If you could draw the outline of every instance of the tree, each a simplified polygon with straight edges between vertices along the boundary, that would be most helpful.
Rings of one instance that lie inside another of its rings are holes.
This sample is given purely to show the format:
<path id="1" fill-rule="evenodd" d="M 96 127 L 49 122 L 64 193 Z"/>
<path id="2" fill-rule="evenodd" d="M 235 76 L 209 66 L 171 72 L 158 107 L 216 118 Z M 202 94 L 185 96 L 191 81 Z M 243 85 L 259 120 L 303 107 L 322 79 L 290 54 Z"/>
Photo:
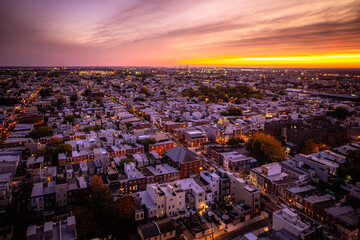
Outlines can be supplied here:
<path id="1" fill-rule="evenodd" d="M 224 102 L 228 102 L 229 98 L 241 100 L 244 97 L 260 97 L 263 95 L 258 91 L 256 91 L 251 88 L 247 86 L 241 85 L 239 85 L 235 87 L 224 86 L 213 88 L 206 86 L 200 86 L 198 90 L 196 91 L 192 88 L 185 89 L 181 94 L 182 96 L 191 98 L 196 97 L 201 97 L 207 99 L 208 102 L 212 102 L 215 103 L 221 100 Z"/>
<path id="2" fill-rule="evenodd" d="M 140 93 L 143 94 L 149 93 L 148 92 L 148 90 L 146 86 L 142 86 L 140 89 Z"/>
<path id="3" fill-rule="evenodd" d="M 101 234 L 100 228 L 93 213 L 88 207 L 84 206 L 75 206 L 72 210 L 73 214 L 76 216 L 77 228 L 77 234 L 79 239 L 92 239 L 92 238 L 100 236 Z"/>
<path id="4" fill-rule="evenodd" d="M 279 95 L 283 96 L 287 94 L 286 93 L 284 90 L 280 90 L 279 93 Z"/>
<path id="5" fill-rule="evenodd" d="M 125 122 L 126 128 L 129 129 L 134 125 L 130 122 Z"/>
<path id="6" fill-rule="evenodd" d="M 75 122 L 76 117 L 73 115 L 68 115 L 64 117 L 65 122 L 71 122 L 71 123 Z"/>
<path id="7" fill-rule="evenodd" d="M 242 102 L 242 100 L 240 99 L 236 99 L 235 102 L 235 104 L 241 104 Z"/>
<path id="8" fill-rule="evenodd" d="M 58 153 L 68 153 L 72 151 L 72 146 L 69 144 L 67 144 L 63 143 L 65 144 L 61 144 L 56 148 L 55 152 Z"/>
<path id="9" fill-rule="evenodd" d="M 88 97 L 92 92 L 90 89 L 86 89 L 82 94 L 82 96 Z"/>
<path id="10" fill-rule="evenodd" d="M 94 126 L 94 130 L 97 131 L 105 128 L 101 127 L 103 126 L 97 124 L 97 125 Z"/>
<path id="11" fill-rule="evenodd" d="M 282 147 L 281 142 L 277 140 L 273 137 L 262 133 L 257 133 L 259 134 L 255 134 L 252 138 L 250 138 L 246 146 L 246 148 L 252 156 L 258 160 L 258 164 L 270 163 L 271 162 L 276 162 L 284 160 L 286 155 L 284 150 Z"/>
<path id="12" fill-rule="evenodd" d="M 309 139 L 307 140 L 306 140 L 303 147 L 301 151 L 301 153 L 305 154 L 309 154 L 319 152 L 318 146 L 314 141 L 313 139 Z"/>
<path id="13" fill-rule="evenodd" d="M 238 143 L 235 138 L 231 138 L 227 141 L 227 145 L 232 146 L 236 146 Z"/>
<path id="14" fill-rule="evenodd" d="M 20 99 L 16 98 L 8 98 L 0 97 L 0 106 L 9 106 L 14 105 L 20 103 Z"/>
<path id="15" fill-rule="evenodd" d="M 341 107 L 337 107 L 334 111 L 327 112 L 327 114 L 325 115 L 329 116 L 339 119 L 346 119 L 347 116 L 351 116 L 352 115 L 351 112 L 350 112 L 345 108 Z"/>
<path id="16" fill-rule="evenodd" d="M 42 88 L 39 92 L 39 94 L 41 97 L 42 98 L 48 97 L 52 95 L 52 92 L 51 88 L 45 88 L 47 89 Z"/>
<path id="17" fill-rule="evenodd" d="M 228 98 L 225 92 L 219 92 L 217 95 L 217 99 L 222 100 L 224 102 L 228 102 Z"/>
<path id="18" fill-rule="evenodd" d="M 103 181 L 102 177 L 98 175 L 94 175 L 91 181 L 91 187 L 93 192 L 95 191 L 99 191 L 103 188 L 105 187 Z"/>
<path id="19" fill-rule="evenodd" d="M 134 102 L 142 101 L 146 101 L 146 99 L 144 98 L 136 97 L 135 99 L 134 97 Z"/>
<path id="20" fill-rule="evenodd" d="M 41 127 L 29 133 L 29 137 L 33 138 L 34 139 L 43 138 L 41 137 L 51 136 L 55 133 L 54 129 L 48 126 L 43 126 L 45 127 Z"/>
<path id="21" fill-rule="evenodd" d="M 61 143 L 61 139 L 60 141 L 59 137 L 55 137 L 51 139 L 51 143 L 53 144 L 57 144 Z"/>
<path id="22" fill-rule="evenodd" d="M 56 99 L 58 100 L 51 105 L 55 106 L 59 106 L 58 107 L 65 103 L 65 100 L 62 98 L 58 98 L 60 99 Z"/>
<path id="23" fill-rule="evenodd" d="M 221 115 L 226 116 L 242 116 L 242 111 L 239 109 L 235 108 L 231 108 L 226 111 L 221 112 Z"/>
<path id="24" fill-rule="evenodd" d="M 89 209 L 96 218 L 96 222 L 99 227 L 101 233 L 101 237 L 108 236 L 116 231 L 116 225 L 121 225 L 119 215 L 120 210 L 115 202 L 108 187 L 105 186 L 103 182 L 102 177 L 97 175 L 94 175 L 91 181 L 91 193 L 90 198 L 88 204 Z"/>
<path id="25" fill-rule="evenodd" d="M 346 161 L 349 165 L 353 165 L 360 164 L 360 150 L 352 150 L 348 151 L 348 152 L 346 156 Z"/>
<path id="26" fill-rule="evenodd" d="M 82 130 L 83 132 L 87 132 L 95 130 L 94 129 L 94 127 L 92 126 L 86 126 L 88 127 L 83 127 Z"/>
<path id="27" fill-rule="evenodd" d="M 40 156 L 52 155 L 53 153 L 52 147 L 51 149 L 49 146 L 44 146 L 42 147 L 37 151 L 37 155 Z"/>
<path id="28" fill-rule="evenodd" d="M 349 175 L 347 175 L 346 178 L 346 182 L 350 183 L 351 181 L 352 183 L 352 177 Z"/>
<path id="29" fill-rule="evenodd" d="M 138 140 L 137 143 L 145 146 L 144 147 L 145 152 L 148 152 L 149 150 L 149 145 L 151 144 L 155 144 L 156 142 L 157 141 L 153 138 L 145 138 L 147 139 Z"/>
<path id="30" fill-rule="evenodd" d="M 95 100 L 97 104 L 102 104 L 103 98 L 104 97 L 99 96 L 95 96 L 94 99 Z"/>
<path id="31" fill-rule="evenodd" d="M 217 98 L 215 94 L 213 93 L 209 93 L 207 96 L 208 101 L 212 103 L 216 103 L 217 102 Z"/>
<path id="32" fill-rule="evenodd" d="M 244 143 L 244 139 L 238 138 L 231 138 L 227 141 L 227 145 L 234 147 L 240 145 L 242 143 Z"/>
<path id="33" fill-rule="evenodd" d="M 118 208 L 120 209 L 120 218 L 127 221 L 131 221 L 132 219 L 135 208 L 135 201 L 133 197 L 129 195 L 125 195 L 125 196 L 119 198 L 117 201 Z"/>
<path id="34" fill-rule="evenodd" d="M 134 159 L 132 158 L 125 158 L 123 159 L 122 159 L 118 167 L 116 168 L 120 171 L 124 171 L 124 166 L 125 162 L 127 164 L 131 162 L 134 162 Z"/>
<path id="35" fill-rule="evenodd" d="M 70 96 L 70 100 L 71 102 L 75 102 L 79 99 L 78 98 L 77 94 L 74 94 Z"/>

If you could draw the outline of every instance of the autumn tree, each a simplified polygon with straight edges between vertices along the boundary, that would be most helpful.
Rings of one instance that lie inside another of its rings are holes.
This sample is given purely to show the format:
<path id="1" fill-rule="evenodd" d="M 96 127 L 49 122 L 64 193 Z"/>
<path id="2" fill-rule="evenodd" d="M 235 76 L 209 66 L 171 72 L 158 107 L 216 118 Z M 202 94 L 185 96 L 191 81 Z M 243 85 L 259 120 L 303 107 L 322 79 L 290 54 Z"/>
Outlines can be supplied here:
<path id="1" fill-rule="evenodd" d="M 261 164 L 281 161 L 284 160 L 286 155 L 280 141 L 277 140 L 273 137 L 262 133 L 258 133 L 253 136 L 247 143 L 246 148 L 252 156 L 258 160 L 258 164 Z"/>
<path id="2" fill-rule="evenodd" d="M 106 237 L 115 230 L 110 228 L 115 228 L 114 223 L 118 223 L 117 218 L 115 214 L 116 205 L 114 201 L 110 191 L 104 184 L 102 177 L 95 174 L 92 179 L 90 184 L 91 188 L 88 196 L 82 199 L 82 200 L 76 208 L 75 215 L 77 213 L 80 215 L 75 217 L 81 219 L 82 225 L 79 227 L 81 232 L 83 232 L 85 236 L 80 237 L 87 238 L 91 238 L 96 237 L 92 234 L 98 234 L 97 238 L 98 237 Z M 90 219 L 84 219 L 84 216 L 88 217 Z M 96 231 L 91 228 L 96 227 Z"/>
<path id="3" fill-rule="evenodd" d="M 303 147 L 301 151 L 301 153 L 306 154 L 316 153 L 317 152 L 329 149 L 330 148 L 326 145 L 321 143 L 316 143 L 313 139 L 310 139 L 306 140 Z"/>
<path id="4" fill-rule="evenodd" d="M 117 204 L 120 211 L 119 213 L 122 220 L 130 221 L 132 219 L 135 207 L 135 201 L 133 197 L 129 195 L 125 195 L 117 200 Z"/>
<path id="5" fill-rule="evenodd" d="M 51 139 L 51 143 L 53 144 L 57 144 L 61 143 L 61 139 L 60 141 L 59 137 L 55 137 Z"/>
<path id="6" fill-rule="evenodd" d="M 105 237 L 109 235 L 121 236 L 122 232 L 128 232 L 128 224 L 131 224 L 131 220 L 133 215 L 135 203 L 134 199 L 130 196 L 121 197 L 118 201 L 114 201 L 109 188 L 105 186 L 102 177 L 97 175 L 94 175 L 91 181 L 91 186 L 90 197 L 85 205 L 89 208 L 86 210 L 90 212 L 89 216 L 96 216 L 95 221 L 97 223 L 88 223 L 91 225 L 97 225 L 100 231 L 100 237 Z"/>
<path id="7" fill-rule="evenodd" d="M 149 93 L 148 92 L 148 90 L 146 86 L 142 86 L 140 89 L 140 93 L 143 94 Z"/>
<path id="8" fill-rule="evenodd" d="M 303 148 L 302 147 L 301 153 L 305 154 L 309 154 L 318 152 L 317 144 L 315 143 L 313 139 L 309 139 L 305 141 Z"/>

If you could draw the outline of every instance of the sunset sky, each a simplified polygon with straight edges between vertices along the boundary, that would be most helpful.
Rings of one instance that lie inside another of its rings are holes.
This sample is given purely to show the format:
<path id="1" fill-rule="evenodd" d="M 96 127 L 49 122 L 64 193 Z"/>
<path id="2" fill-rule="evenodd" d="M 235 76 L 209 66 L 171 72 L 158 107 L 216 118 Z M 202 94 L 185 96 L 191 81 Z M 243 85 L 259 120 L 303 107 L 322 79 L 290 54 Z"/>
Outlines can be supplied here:
<path id="1" fill-rule="evenodd" d="M 9 66 L 151 66 L 167 65 L 172 66 L 197 65 L 212 66 L 299 67 L 360 67 L 360 0 L 187 0 L 60 0 L 0 0 L 0 66 Z"/>

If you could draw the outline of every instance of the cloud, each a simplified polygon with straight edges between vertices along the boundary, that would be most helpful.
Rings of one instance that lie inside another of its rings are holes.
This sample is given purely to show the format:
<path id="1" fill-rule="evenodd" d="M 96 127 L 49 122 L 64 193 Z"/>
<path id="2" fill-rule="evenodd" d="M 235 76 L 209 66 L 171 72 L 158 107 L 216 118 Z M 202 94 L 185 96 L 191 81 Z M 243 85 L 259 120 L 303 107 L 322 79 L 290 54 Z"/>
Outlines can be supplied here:
<path id="1" fill-rule="evenodd" d="M 39 0 L 28 1 L 22 0 L 15 1 L 5 0 L 0 2 L 0 65 L 115 65 L 119 64 L 135 65 L 175 64 L 181 60 L 222 56 L 234 56 L 253 57 L 260 56 L 318 54 L 329 52 L 357 52 L 360 48 L 360 3 L 355 0 L 319 0 L 315 1 L 279 0 L 266 1 L 262 0 L 245 1 L 219 0 L 180 1 L 172 0 L 108 0 L 101 2 L 89 0 L 69 1 L 50 1 L 45 3 Z"/>

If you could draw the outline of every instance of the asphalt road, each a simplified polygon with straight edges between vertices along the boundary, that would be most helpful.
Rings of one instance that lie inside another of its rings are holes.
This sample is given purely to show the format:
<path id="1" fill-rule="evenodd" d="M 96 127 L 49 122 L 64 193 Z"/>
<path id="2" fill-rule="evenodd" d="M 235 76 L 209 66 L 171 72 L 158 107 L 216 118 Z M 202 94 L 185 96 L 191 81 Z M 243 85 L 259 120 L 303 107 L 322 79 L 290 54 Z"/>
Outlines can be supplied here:
<path id="1" fill-rule="evenodd" d="M 263 197 L 261 200 L 262 207 L 263 205 L 263 210 L 270 214 L 271 214 L 276 211 L 280 209 L 278 206 L 277 206 L 273 204 L 275 203 L 271 202 L 266 201 Z"/>
<path id="2" fill-rule="evenodd" d="M 215 239 L 218 240 L 224 240 L 230 238 L 230 239 L 238 237 L 250 232 L 254 231 L 260 228 L 264 228 L 264 227 L 268 226 L 268 221 L 267 219 L 263 219 L 245 226 L 230 232 L 228 232 L 216 237 Z"/>

